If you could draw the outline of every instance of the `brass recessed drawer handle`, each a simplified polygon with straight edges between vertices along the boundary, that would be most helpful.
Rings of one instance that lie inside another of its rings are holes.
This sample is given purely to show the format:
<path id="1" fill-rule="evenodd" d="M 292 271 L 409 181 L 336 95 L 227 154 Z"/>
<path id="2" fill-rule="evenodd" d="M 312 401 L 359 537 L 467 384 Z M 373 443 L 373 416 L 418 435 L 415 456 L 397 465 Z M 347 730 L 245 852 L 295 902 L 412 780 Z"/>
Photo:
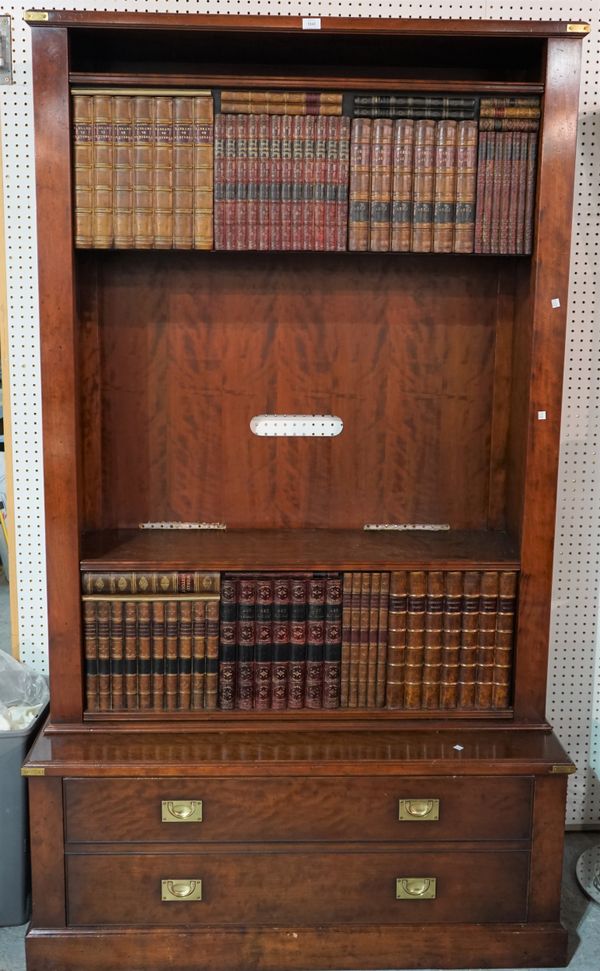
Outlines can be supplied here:
<path id="1" fill-rule="evenodd" d="M 161 896 L 163 901 L 202 901 L 202 880 L 161 880 Z"/>
<path id="2" fill-rule="evenodd" d="M 162 810 L 162 822 L 202 822 L 202 800 L 163 800 L 161 804 Z"/>
<path id="3" fill-rule="evenodd" d="M 415 900 L 435 899 L 436 895 L 436 877 L 399 877 L 396 881 L 396 899 Z"/>
<path id="4" fill-rule="evenodd" d="M 415 820 L 424 821 L 439 821 L 439 816 L 440 800 L 436 798 L 431 799 L 399 799 L 399 821 L 406 821 Z"/>

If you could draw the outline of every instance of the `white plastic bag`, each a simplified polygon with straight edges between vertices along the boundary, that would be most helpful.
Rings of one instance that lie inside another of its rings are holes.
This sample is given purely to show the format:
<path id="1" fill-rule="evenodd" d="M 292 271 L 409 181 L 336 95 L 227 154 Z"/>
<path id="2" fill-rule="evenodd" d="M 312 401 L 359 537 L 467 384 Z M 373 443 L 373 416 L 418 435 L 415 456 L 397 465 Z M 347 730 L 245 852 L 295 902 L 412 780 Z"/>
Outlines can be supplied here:
<path id="1" fill-rule="evenodd" d="M 0 730 L 24 730 L 31 724 L 48 701 L 49 693 L 46 681 L 42 676 L 34 672 L 5 652 L 0 649 Z"/>

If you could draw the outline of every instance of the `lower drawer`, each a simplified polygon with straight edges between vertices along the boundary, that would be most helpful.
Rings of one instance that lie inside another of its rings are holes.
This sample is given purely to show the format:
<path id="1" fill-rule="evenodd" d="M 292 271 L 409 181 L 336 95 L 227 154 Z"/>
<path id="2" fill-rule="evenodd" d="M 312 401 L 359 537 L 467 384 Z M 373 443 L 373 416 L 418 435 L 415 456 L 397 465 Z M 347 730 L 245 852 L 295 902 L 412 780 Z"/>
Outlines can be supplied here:
<path id="1" fill-rule="evenodd" d="M 434 852 L 381 849 L 365 851 L 292 850 L 228 852 L 216 847 L 210 852 L 180 851 L 169 854 L 120 854 L 68 855 L 67 864 L 68 923 L 72 926 L 105 925 L 181 925 L 234 924 L 311 926 L 336 923 L 369 924 L 451 922 L 519 922 L 526 919 L 529 856 L 526 850 L 497 850 Z M 201 899 L 190 899 L 187 894 L 196 895 L 201 888 Z M 396 899 L 398 890 L 408 899 Z M 163 900 L 165 892 L 176 899 Z"/>

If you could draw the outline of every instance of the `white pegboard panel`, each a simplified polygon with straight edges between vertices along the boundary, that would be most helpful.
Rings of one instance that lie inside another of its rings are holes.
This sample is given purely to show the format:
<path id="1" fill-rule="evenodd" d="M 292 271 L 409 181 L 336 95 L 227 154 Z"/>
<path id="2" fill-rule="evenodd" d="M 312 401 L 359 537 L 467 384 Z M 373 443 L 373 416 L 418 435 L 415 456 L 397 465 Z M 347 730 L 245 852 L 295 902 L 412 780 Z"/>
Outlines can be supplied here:
<path id="1" fill-rule="evenodd" d="M 222 13 L 321 16 L 407 17 L 584 20 L 592 23 L 592 34 L 583 42 L 584 60 L 569 317 L 557 527 L 549 715 L 564 744 L 580 768 L 571 783 L 567 822 L 573 825 L 594 825 L 600 822 L 600 658 L 597 621 L 600 566 L 600 485 L 595 489 L 600 388 L 600 336 L 594 328 L 597 303 L 598 232 L 600 225 L 600 158 L 594 152 L 599 101 L 600 19 L 597 15 L 598 0 L 576 5 L 547 2 L 401 2 L 357 0 L 323 0 L 297 3 L 286 0 L 213 0 L 204 4 L 190 0 L 115 0 L 111 3 L 82 3 L 74 0 L 52 5 L 39 2 L 36 6 L 50 9 L 130 10 L 152 12 Z M 30 0 L 3 7 L 12 16 L 15 84 L 1 91 L 9 290 L 9 334 L 19 600 L 19 633 L 23 658 L 39 670 L 46 670 L 47 650 L 43 517 L 37 287 L 35 240 L 30 33 L 22 20 L 23 11 L 37 4 Z"/>

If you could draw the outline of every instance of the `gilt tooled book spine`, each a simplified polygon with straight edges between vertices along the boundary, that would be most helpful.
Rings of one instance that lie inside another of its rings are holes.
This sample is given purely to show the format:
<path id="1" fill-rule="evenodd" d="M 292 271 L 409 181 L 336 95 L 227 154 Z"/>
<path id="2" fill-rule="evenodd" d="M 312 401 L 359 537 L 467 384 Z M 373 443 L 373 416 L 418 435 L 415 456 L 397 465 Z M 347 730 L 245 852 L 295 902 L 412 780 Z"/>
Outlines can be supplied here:
<path id="1" fill-rule="evenodd" d="M 271 706 L 273 634 L 273 601 L 274 597 L 273 580 L 261 577 L 256 580 L 255 642 L 254 669 L 254 708 L 258 710 L 268 710 Z"/>
<path id="2" fill-rule="evenodd" d="M 463 578 L 462 627 L 461 633 L 459 678 L 458 685 L 458 708 L 472 709 L 475 704 L 477 655 L 479 635 L 479 617 L 481 574 L 477 571 L 464 571 Z"/>
<path id="3" fill-rule="evenodd" d="M 390 250 L 390 220 L 391 198 L 393 122 L 389 119 L 379 118 L 373 121 L 371 145 L 371 170 L 369 220 L 369 251 L 386 252 Z"/>
<path id="4" fill-rule="evenodd" d="M 165 601 L 152 601 L 151 618 L 151 686 L 152 708 L 156 710 L 161 710 L 165 707 L 164 702 L 165 662 Z"/>
<path id="5" fill-rule="evenodd" d="M 477 104 L 476 98 L 471 96 L 449 96 L 435 95 L 431 96 L 413 95 L 356 95 L 353 103 L 358 106 L 387 106 L 407 107 L 424 109 L 437 108 L 464 108 L 475 109 Z"/>
<path id="6" fill-rule="evenodd" d="M 303 218 L 304 196 L 304 153 L 305 131 L 305 118 L 301 116 L 294 116 L 292 124 L 292 182 L 291 205 L 291 250 L 301 250 L 303 246 Z"/>
<path id="7" fill-rule="evenodd" d="M 194 240 L 194 148 L 193 144 L 194 106 L 192 97 L 176 96 L 173 100 L 173 167 L 172 171 L 173 189 L 173 249 L 192 249 Z"/>
<path id="8" fill-rule="evenodd" d="M 326 709 L 334 709 L 340 707 L 341 651 L 342 625 L 342 584 L 340 576 L 326 578 L 325 583 L 325 635 L 323 669 L 322 707 Z"/>
<path id="9" fill-rule="evenodd" d="M 225 117 L 221 112 L 215 116 L 214 131 L 214 243 L 215 250 L 226 250 L 225 224 L 225 198 L 226 190 L 225 167 Z"/>
<path id="10" fill-rule="evenodd" d="M 537 148 L 538 138 L 537 133 L 529 133 L 527 137 L 527 159 L 526 164 L 524 234 L 524 253 L 528 255 L 532 252 L 534 225 L 533 227 L 536 190 L 537 156 Z"/>
<path id="11" fill-rule="evenodd" d="M 508 109 L 521 108 L 531 108 L 533 105 L 539 107 L 539 99 L 528 96 L 504 96 L 489 97 L 481 100 L 481 109 L 484 113 L 487 111 L 498 108 Z"/>
<path id="12" fill-rule="evenodd" d="M 315 127 L 314 193 L 314 232 L 315 250 L 322 251 L 325 247 L 325 210 L 327 167 L 327 152 L 328 120 L 326 116 L 321 115 L 316 118 Z"/>
<path id="13" fill-rule="evenodd" d="M 293 165 L 292 157 L 293 143 L 292 117 L 284 116 L 281 121 L 281 250 L 290 250 L 292 245 L 292 199 Z"/>
<path id="14" fill-rule="evenodd" d="M 505 709 L 509 707 L 511 700 L 511 688 L 513 661 L 515 615 L 516 603 L 517 581 L 518 575 L 514 572 L 501 572 L 499 576 L 499 591 L 494 658 L 492 697 L 492 708 L 497 709 Z"/>
<path id="15" fill-rule="evenodd" d="M 510 214 L 511 188 L 514 182 L 514 171 L 513 154 L 514 134 L 507 131 L 504 135 L 504 142 L 502 156 L 502 187 L 500 203 L 500 218 L 499 247 L 498 252 L 502 254 L 508 254 L 515 251 L 510 248 Z"/>
<path id="16" fill-rule="evenodd" d="M 125 708 L 124 675 L 124 653 L 123 638 L 124 634 L 123 619 L 123 602 L 118 600 L 110 601 L 110 708 L 117 711 Z"/>
<path id="17" fill-rule="evenodd" d="M 369 650 L 369 629 L 371 585 L 371 573 L 364 571 L 361 575 L 360 609 L 359 616 L 359 649 L 358 672 L 358 693 L 357 704 L 360 709 L 367 706 L 367 689 Z"/>
<path id="18" fill-rule="evenodd" d="M 316 577 L 308 580 L 307 586 L 308 590 L 307 595 L 308 608 L 307 615 L 307 631 L 305 708 L 322 708 L 324 673 L 323 669 L 324 663 L 326 592 L 325 587 L 325 580 Z"/>
<path id="19" fill-rule="evenodd" d="M 307 581 L 302 578 L 291 578 L 290 626 L 290 657 L 288 677 L 288 701 L 287 705 L 289 709 L 299 709 L 304 707 L 306 684 L 306 655 L 307 633 Z"/>
<path id="20" fill-rule="evenodd" d="M 314 224 L 315 214 L 315 117 L 307 116 L 304 120 L 304 138 L 302 210 L 302 249 L 308 251 L 315 250 L 315 228 Z"/>
<path id="21" fill-rule="evenodd" d="M 258 249 L 262 251 L 268 250 L 270 245 L 270 188 L 271 170 L 270 147 L 270 117 L 262 112 L 258 117 L 258 147 L 259 159 L 258 164 L 259 172 L 258 195 Z"/>
<path id="22" fill-rule="evenodd" d="M 538 131 L 539 127 L 539 120 L 535 119 L 525 119 L 503 118 L 499 119 L 489 118 L 481 118 L 479 122 L 479 131 L 492 131 L 499 132 L 503 131 L 522 132 L 531 132 Z"/>
<path id="23" fill-rule="evenodd" d="M 407 571 L 394 571 L 390 576 L 388 615 L 388 640 L 386 674 L 386 706 L 391 709 L 399 709 L 404 706 L 406 653 L 408 577 Z"/>
<path id="24" fill-rule="evenodd" d="M 146 711 L 152 707 L 151 690 L 151 601 L 139 601 L 137 605 L 138 641 L 138 692 L 139 708 Z"/>
<path id="25" fill-rule="evenodd" d="M 474 253 L 484 253 L 484 229 L 488 216 L 486 207 L 487 203 L 486 192 L 487 194 L 487 172 L 486 163 L 488 148 L 488 133 L 484 132 L 479 134 L 478 151 L 477 174 L 475 231 L 474 238 Z"/>
<path id="26" fill-rule="evenodd" d="M 517 205 L 516 228 L 516 253 L 520 255 L 525 253 L 525 221 L 526 177 L 528 145 L 528 135 L 525 133 L 520 133 L 520 149 L 517 167 Z"/>
<path id="27" fill-rule="evenodd" d="M 235 243 L 234 248 L 238 250 L 246 250 L 248 246 L 248 222 L 247 218 L 248 196 L 248 116 L 238 115 L 236 119 L 236 150 L 235 193 L 236 198 L 235 207 L 235 229 L 233 234 Z"/>
<path id="28" fill-rule="evenodd" d="M 523 134 L 520 132 L 513 132 L 512 136 L 512 150 L 511 177 L 508 222 L 508 251 L 511 253 L 517 253 L 517 234 L 520 182 L 522 170 Z"/>
<path id="29" fill-rule="evenodd" d="M 111 709 L 110 628 L 110 605 L 108 601 L 100 601 L 96 603 L 97 626 L 98 679 L 98 707 L 101 712 Z"/>
<path id="30" fill-rule="evenodd" d="M 96 618 L 97 604 L 92 601 L 83 601 L 83 619 L 86 691 L 86 711 L 98 711 L 98 660 L 97 637 L 97 622 Z"/>
<path id="31" fill-rule="evenodd" d="M 255 624 L 256 600 L 256 580 L 248 578 L 237 579 L 236 669 L 235 707 L 244 710 L 251 710 L 253 706 L 254 678 Z"/>
<path id="32" fill-rule="evenodd" d="M 154 191 L 156 136 L 156 97 L 139 95 L 134 97 L 134 138 L 133 205 L 134 247 L 140 249 L 154 248 Z"/>
<path id="33" fill-rule="evenodd" d="M 336 219 L 337 233 L 335 249 L 339 251 L 346 251 L 348 247 L 348 220 L 349 198 L 350 152 L 350 133 L 351 119 L 345 116 L 336 119 L 339 131 L 338 148 L 339 155 L 337 183 L 337 215 Z"/>
<path id="34" fill-rule="evenodd" d="M 270 239 L 269 248 L 274 251 L 282 250 L 281 194 L 282 178 L 282 116 L 273 114 L 270 118 L 270 171 L 269 194 L 269 225 Z"/>
<path id="35" fill-rule="evenodd" d="M 494 660 L 498 603 L 498 573 L 494 571 L 484 571 L 481 577 L 480 607 L 479 620 L 479 639 L 477 656 L 475 707 L 486 709 L 492 707 Z"/>
<path id="36" fill-rule="evenodd" d="M 371 708 L 375 707 L 377 675 L 379 621 L 381 586 L 381 580 L 382 574 L 374 571 L 371 576 L 369 607 L 368 642 L 367 675 L 367 684 L 366 707 Z"/>
<path id="37" fill-rule="evenodd" d="M 133 129 L 133 99 L 129 96 L 115 95 L 113 101 L 114 129 L 113 218 L 114 226 L 114 247 L 128 249 L 134 246 L 133 207 L 133 180 L 134 158 Z"/>
<path id="38" fill-rule="evenodd" d="M 490 133 L 488 137 L 493 147 L 493 154 L 491 159 L 492 171 L 491 181 L 492 185 L 492 194 L 490 216 L 490 230 L 489 253 L 499 253 L 501 200 L 503 185 L 503 173 L 505 146 L 506 139 L 510 136 L 506 133 L 500 133 L 494 134 Z"/>
<path id="39" fill-rule="evenodd" d="M 183 710 L 189 710 L 191 705 L 192 659 L 192 609 L 193 605 L 191 601 L 180 601 L 179 606 L 179 639 L 178 662 L 178 687 L 177 708 Z"/>
<path id="40" fill-rule="evenodd" d="M 193 129 L 194 161 L 194 248 L 209 251 L 213 246 L 213 213 L 214 147 L 214 112 L 212 96 L 194 96 L 194 125 Z"/>
<path id="41" fill-rule="evenodd" d="M 206 603 L 205 622 L 205 643 L 206 647 L 204 707 L 211 710 L 217 708 L 218 694 L 219 662 L 219 600 L 210 600 Z"/>
<path id="42" fill-rule="evenodd" d="M 75 246 L 85 248 L 94 246 L 93 219 L 94 199 L 94 98 L 88 95 L 73 95 L 73 144 L 75 211 Z"/>
<path id="43" fill-rule="evenodd" d="M 436 124 L 433 120 L 417 120 L 415 127 L 413 193 L 411 218 L 412 222 L 411 251 L 416 252 L 430 252 L 432 248 L 433 234 L 434 175 Z"/>
<path id="44" fill-rule="evenodd" d="M 472 253 L 474 249 L 475 221 L 477 185 L 477 167 L 478 129 L 476 121 L 464 121 L 459 123 L 457 131 L 457 150 L 456 161 L 457 169 L 455 218 L 453 240 L 453 252 L 458 253 Z"/>
<path id="45" fill-rule="evenodd" d="M 350 152 L 350 179 L 348 233 L 348 250 L 353 251 L 364 251 L 368 250 L 369 230 L 370 183 L 371 138 L 372 119 L 355 118 L 352 122 Z"/>
<path id="46" fill-rule="evenodd" d="M 259 214 L 258 210 L 259 196 L 259 139 L 258 118 L 257 114 L 250 114 L 248 118 L 247 141 L 247 185 L 246 218 L 247 248 L 251 250 L 258 250 L 258 224 Z"/>
<path id="47" fill-rule="evenodd" d="M 360 652 L 360 627 L 361 605 L 362 573 L 355 571 L 352 575 L 351 590 L 351 623 L 349 661 L 349 684 L 348 707 L 358 707 L 359 668 Z"/>
<path id="48" fill-rule="evenodd" d="M 425 647 L 425 622 L 427 595 L 427 574 L 422 571 L 410 571 L 408 576 L 407 624 L 406 643 L 405 690 L 404 706 L 407 709 L 417 709 L 421 707 L 424 657 Z"/>
<path id="49" fill-rule="evenodd" d="M 505 107 L 487 108 L 482 100 L 480 111 L 480 118 L 523 120 L 534 120 L 539 119 L 541 113 L 539 107 Z"/>
<path id="50" fill-rule="evenodd" d="M 179 632 L 178 601 L 167 601 L 165 607 L 165 708 L 171 711 L 177 709 L 178 687 L 178 636 Z"/>
<path id="51" fill-rule="evenodd" d="M 114 238 L 113 215 L 114 204 L 113 193 L 114 149 L 113 97 L 108 95 L 94 95 L 94 140 L 93 149 L 94 157 L 93 178 L 94 190 L 93 213 L 93 245 L 97 248 L 112 248 Z"/>
<path id="52" fill-rule="evenodd" d="M 354 116 L 359 117 L 382 117 L 396 119 L 405 118 L 419 120 L 427 119 L 432 120 L 452 120 L 475 119 L 477 111 L 477 99 L 473 97 L 468 98 L 440 96 L 417 96 L 363 95 L 354 97 Z"/>
<path id="53" fill-rule="evenodd" d="M 395 252 L 409 252 L 411 243 L 412 193 L 413 173 L 414 135 L 414 120 L 399 120 L 394 123 L 393 142 L 393 164 L 390 249 Z"/>
<path id="54" fill-rule="evenodd" d="M 435 709 L 440 707 L 440 693 L 442 658 L 442 634 L 444 595 L 444 573 L 440 571 L 428 571 L 427 576 L 427 591 L 426 604 L 421 704 L 424 709 Z"/>
<path id="55" fill-rule="evenodd" d="M 174 230 L 173 223 L 173 101 L 172 97 L 157 96 L 155 100 L 156 124 L 156 142 L 154 160 L 153 199 L 154 225 L 154 249 L 172 249 Z"/>
<path id="56" fill-rule="evenodd" d="M 236 643 L 237 599 L 235 578 L 226 576 L 222 579 L 221 588 L 220 614 L 219 668 L 218 677 L 218 708 L 226 710 L 233 710 L 235 706 Z"/>
<path id="57" fill-rule="evenodd" d="M 439 122 L 436 127 L 433 226 L 432 248 L 434 252 L 452 253 L 455 222 L 457 166 L 456 154 L 457 136 L 457 121 L 444 120 Z"/>
<path id="58" fill-rule="evenodd" d="M 206 660 L 207 647 L 206 614 L 207 603 L 203 601 L 193 601 L 192 606 L 192 638 L 190 707 L 194 710 L 205 708 Z"/>
<path id="59" fill-rule="evenodd" d="M 462 571 L 447 571 L 444 578 L 444 591 L 442 625 L 442 650 L 441 654 L 442 662 L 440 680 L 440 709 L 453 709 L 457 707 L 458 701 L 458 685 L 462 619 L 462 609 L 463 575 Z"/>
<path id="60" fill-rule="evenodd" d="M 378 622 L 377 651 L 376 690 L 375 703 L 376 707 L 381 708 L 385 706 L 387 667 L 388 629 L 388 618 L 390 583 L 390 574 L 386 572 L 380 575 L 379 613 Z"/>
<path id="61" fill-rule="evenodd" d="M 291 581 L 289 576 L 279 575 L 274 578 L 273 615 L 273 650 L 271 700 L 271 709 L 276 710 L 282 710 L 287 707 L 288 699 L 288 681 L 290 650 L 290 623 Z"/>
<path id="62" fill-rule="evenodd" d="M 290 114 L 341 114 L 342 108 L 342 95 L 331 93 L 293 92 L 273 91 L 269 92 L 241 91 L 222 91 L 221 96 L 221 107 L 223 112 L 260 112 L 283 115 Z"/>
<path id="63" fill-rule="evenodd" d="M 343 574 L 342 597 L 342 636 L 340 682 L 340 707 L 348 708 L 349 694 L 350 659 L 351 645 L 352 621 L 351 611 L 352 607 L 352 584 L 353 574 L 348 572 Z"/>
<path id="64" fill-rule="evenodd" d="M 324 249 L 328 251 L 335 251 L 337 247 L 338 236 L 337 227 L 338 205 L 338 192 L 340 176 L 340 128 L 341 118 L 328 117 L 325 198 Z"/>
<path id="65" fill-rule="evenodd" d="M 238 115 L 226 115 L 225 119 L 224 136 L 224 202 L 223 209 L 225 250 L 237 250 L 237 226 L 236 222 L 237 212 L 237 127 Z"/>
<path id="66" fill-rule="evenodd" d="M 138 710 L 138 673 L 137 669 L 138 649 L 137 603 L 133 601 L 124 601 L 124 647 L 123 668 L 124 706 L 129 710 Z"/>
<path id="67" fill-rule="evenodd" d="M 82 594 L 87 595 L 98 595 L 157 594 L 165 595 L 169 594 L 200 593 L 206 594 L 210 593 L 219 594 L 220 576 L 219 572 L 209 573 L 197 571 L 187 572 L 148 572 L 135 571 L 126 573 L 112 572 L 82 572 Z"/>

